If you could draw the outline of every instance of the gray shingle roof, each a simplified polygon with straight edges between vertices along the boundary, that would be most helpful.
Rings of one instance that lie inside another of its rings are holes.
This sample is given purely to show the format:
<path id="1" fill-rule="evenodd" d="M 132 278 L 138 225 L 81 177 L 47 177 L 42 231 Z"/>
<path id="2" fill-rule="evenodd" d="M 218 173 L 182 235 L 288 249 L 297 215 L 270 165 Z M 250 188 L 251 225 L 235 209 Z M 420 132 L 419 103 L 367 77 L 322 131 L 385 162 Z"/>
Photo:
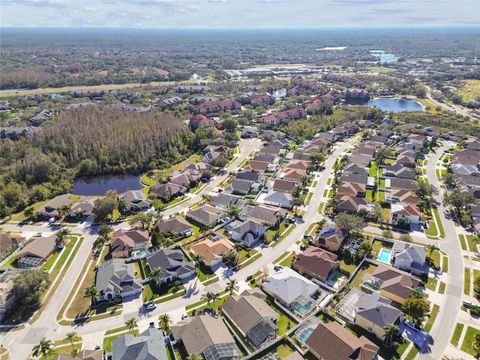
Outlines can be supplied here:
<path id="1" fill-rule="evenodd" d="M 164 271 L 160 275 L 160 279 L 167 278 L 172 276 L 177 277 L 187 274 L 195 272 L 195 264 L 192 262 L 187 262 L 184 260 L 184 256 L 181 250 L 166 248 L 164 248 L 152 254 L 147 256 L 147 261 L 149 265 L 150 269 L 160 268 Z"/>
<path id="2" fill-rule="evenodd" d="M 122 335 L 112 341 L 112 360 L 166 360 L 167 356 L 163 334 L 162 330 L 150 327 L 138 336 L 134 336 L 131 334 Z"/>

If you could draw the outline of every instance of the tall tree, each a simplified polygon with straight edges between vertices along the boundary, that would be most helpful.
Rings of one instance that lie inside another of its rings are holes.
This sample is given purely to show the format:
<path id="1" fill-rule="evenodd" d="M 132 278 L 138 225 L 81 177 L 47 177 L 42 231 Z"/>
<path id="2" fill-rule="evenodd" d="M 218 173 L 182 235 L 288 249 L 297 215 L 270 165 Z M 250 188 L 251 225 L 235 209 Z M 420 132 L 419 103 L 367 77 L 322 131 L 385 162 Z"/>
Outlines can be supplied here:
<path id="1" fill-rule="evenodd" d="M 54 345 L 52 341 L 45 338 L 45 337 L 40 340 L 39 344 L 35 345 L 33 348 L 32 356 L 37 357 L 42 357 L 46 360 L 53 356 L 54 354 Z"/>
<path id="2" fill-rule="evenodd" d="M 171 330 L 170 326 L 171 326 L 172 321 L 169 315 L 167 314 L 163 314 L 159 316 L 159 327 L 168 335 L 170 334 Z"/>

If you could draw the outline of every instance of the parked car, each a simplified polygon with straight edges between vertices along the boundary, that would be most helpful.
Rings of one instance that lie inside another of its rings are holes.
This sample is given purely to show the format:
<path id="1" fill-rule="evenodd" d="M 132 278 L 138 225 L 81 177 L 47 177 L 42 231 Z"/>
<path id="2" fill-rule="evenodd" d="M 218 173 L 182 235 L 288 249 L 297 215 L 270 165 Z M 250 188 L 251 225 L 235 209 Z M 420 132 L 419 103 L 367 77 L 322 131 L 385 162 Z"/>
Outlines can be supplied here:
<path id="1" fill-rule="evenodd" d="M 143 304 L 143 308 L 147 311 L 151 311 L 155 309 L 156 307 L 156 305 L 154 303 L 150 302 L 149 303 L 145 303 Z"/>

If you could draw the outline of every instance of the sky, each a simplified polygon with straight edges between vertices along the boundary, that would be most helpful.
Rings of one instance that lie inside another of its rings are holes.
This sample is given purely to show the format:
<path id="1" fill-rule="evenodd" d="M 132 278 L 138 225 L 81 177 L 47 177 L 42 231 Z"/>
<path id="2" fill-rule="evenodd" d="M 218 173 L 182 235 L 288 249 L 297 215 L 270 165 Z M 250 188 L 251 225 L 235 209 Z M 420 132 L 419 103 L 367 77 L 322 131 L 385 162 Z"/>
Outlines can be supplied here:
<path id="1" fill-rule="evenodd" d="M 480 24 L 480 0 L 0 0 L 0 27 L 123 27 L 146 28 L 289 28 L 398 26 L 402 27 L 476 25 Z"/>

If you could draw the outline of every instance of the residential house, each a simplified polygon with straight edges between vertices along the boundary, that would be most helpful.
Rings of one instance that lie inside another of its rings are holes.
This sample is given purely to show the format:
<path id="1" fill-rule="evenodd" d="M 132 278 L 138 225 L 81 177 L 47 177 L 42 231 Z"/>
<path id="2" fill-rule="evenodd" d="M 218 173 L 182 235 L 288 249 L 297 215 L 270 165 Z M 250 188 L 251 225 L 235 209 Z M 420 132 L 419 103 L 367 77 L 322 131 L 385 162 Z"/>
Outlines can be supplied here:
<path id="1" fill-rule="evenodd" d="M 197 114 L 190 118 L 190 127 L 193 131 L 197 129 L 198 128 L 206 128 L 215 126 L 215 125 L 214 121 L 210 118 L 204 115 L 198 114 Z"/>
<path id="2" fill-rule="evenodd" d="M 341 196 L 339 199 L 339 203 L 334 210 L 338 213 L 341 212 L 345 212 L 355 214 L 359 212 L 360 210 L 364 209 L 370 212 L 371 206 L 370 202 L 366 199 L 361 197 Z"/>
<path id="3" fill-rule="evenodd" d="M 263 282 L 263 290 L 273 297 L 274 299 L 287 308 L 295 312 L 301 316 L 306 316 L 309 312 L 313 310 L 316 302 L 315 297 L 319 292 L 319 286 L 293 270 L 285 267 L 280 270 L 273 273 Z"/>
<path id="4" fill-rule="evenodd" d="M 336 195 L 339 197 L 347 196 L 352 197 L 365 197 L 366 185 L 366 184 L 347 182 L 349 181 L 343 181 L 337 189 Z"/>
<path id="5" fill-rule="evenodd" d="M 389 178 L 391 179 L 386 179 L 386 186 L 387 188 L 396 189 L 408 190 L 412 191 L 416 191 L 418 188 L 417 182 L 414 180 L 399 178 Z"/>
<path id="6" fill-rule="evenodd" d="M 305 343 L 311 353 L 319 360 L 378 360 L 377 352 L 379 348 L 364 336 L 358 337 L 335 321 L 325 323 L 320 323 L 315 329 Z"/>
<path id="7" fill-rule="evenodd" d="M 278 314 L 267 304 L 266 299 L 267 297 L 260 289 L 256 288 L 243 291 L 239 296 L 235 295 L 229 298 L 222 306 L 223 315 L 229 319 L 240 331 L 243 336 L 256 348 L 261 347 L 266 341 L 276 338 L 277 328 L 276 322 L 278 318 Z"/>
<path id="8" fill-rule="evenodd" d="M 392 249 L 392 260 L 394 267 L 411 273 L 417 275 L 423 275 L 428 273 L 428 264 L 426 260 L 426 247 L 408 243 L 396 241 Z"/>
<path id="9" fill-rule="evenodd" d="M 152 326 L 151 326 L 137 336 L 132 335 L 134 334 L 124 334 L 117 337 L 112 341 L 112 360 L 168 360 L 163 331 Z"/>
<path id="10" fill-rule="evenodd" d="M 412 224 L 425 225 L 425 220 L 420 209 L 416 204 L 402 203 L 391 204 L 391 210 L 392 220 L 395 224 L 401 221 L 404 221 L 400 219 L 404 219 L 408 224 Z"/>
<path id="11" fill-rule="evenodd" d="M 244 171 L 246 170 L 239 172 L 235 177 L 235 179 L 241 180 L 245 180 L 249 181 L 253 183 L 260 181 L 261 175 L 257 173 L 250 171 Z"/>
<path id="12" fill-rule="evenodd" d="M 270 227 L 276 227 L 286 217 L 287 211 L 283 209 L 266 207 L 264 206 L 257 205 L 247 211 L 247 217 L 248 217 L 256 221 L 266 225 Z"/>
<path id="13" fill-rule="evenodd" d="M 242 209 L 245 203 L 241 197 L 230 194 L 223 193 L 219 193 L 219 194 L 211 198 L 210 203 L 210 205 L 217 207 L 219 207 L 226 210 L 231 206 L 235 206 Z"/>
<path id="14" fill-rule="evenodd" d="M 0 259 L 2 259 L 6 256 L 11 253 L 16 249 L 24 245 L 25 239 L 24 237 L 16 235 L 0 233 Z"/>
<path id="15" fill-rule="evenodd" d="M 136 298 L 142 293 L 142 285 L 136 281 L 134 267 L 133 263 L 127 263 L 122 259 L 112 259 L 97 266 L 95 286 L 98 292 L 97 301 L 112 301 L 119 297 L 124 301 Z"/>
<path id="16" fill-rule="evenodd" d="M 181 321 L 174 325 L 171 329 L 173 337 L 177 342 L 181 342 L 185 349 L 186 353 L 202 355 L 205 360 L 219 360 L 240 359 L 241 353 L 237 346 L 235 341 L 224 322 L 221 318 L 206 314 L 204 315 L 197 315 Z"/>
<path id="17" fill-rule="evenodd" d="M 403 203 L 416 204 L 420 201 L 420 197 L 414 192 L 409 190 L 397 189 L 393 189 L 391 192 L 386 194 L 386 201 L 394 203 L 398 202 Z"/>
<path id="18" fill-rule="evenodd" d="M 180 185 L 177 185 L 169 182 L 164 184 L 158 184 L 150 188 L 150 194 L 154 195 L 166 202 L 171 200 L 176 197 L 184 195 L 188 192 L 188 188 Z"/>
<path id="19" fill-rule="evenodd" d="M 261 161 L 251 160 L 248 164 L 246 168 L 248 170 L 257 173 L 261 174 L 266 172 L 268 167 L 269 163 Z"/>
<path id="20" fill-rule="evenodd" d="M 369 173 L 368 169 L 364 166 L 354 163 L 348 163 L 343 170 L 344 173 L 349 173 L 356 174 L 368 177 Z"/>
<path id="21" fill-rule="evenodd" d="M 342 181 L 345 182 L 347 182 L 359 184 L 364 184 L 366 185 L 368 181 L 368 176 L 366 176 L 358 174 L 348 173 L 344 173 L 342 177 Z"/>
<path id="22" fill-rule="evenodd" d="M 367 167 L 371 166 L 370 165 L 371 157 L 363 155 L 357 154 L 353 154 L 348 158 L 347 163 L 348 164 L 355 164 Z"/>
<path id="23" fill-rule="evenodd" d="M 202 225 L 209 227 L 215 226 L 225 219 L 228 216 L 224 210 L 208 205 L 204 205 L 198 208 L 188 211 L 186 217 Z"/>
<path id="24" fill-rule="evenodd" d="M 47 237 L 34 237 L 30 239 L 24 243 L 24 247 L 15 255 L 17 262 L 18 267 L 23 268 L 35 268 L 39 266 L 53 253 L 58 249 L 58 239 L 56 235 L 51 235 Z"/>
<path id="25" fill-rule="evenodd" d="M 331 252 L 338 252 L 342 247 L 347 238 L 347 232 L 341 229 L 334 227 L 326 227 L 319 233 L 315 241 L 315 245 L 326 249 Z"/>
<path id="26" fill-rule="evenodd" d="M 193 226 L 181 216 L 177 216 L 165 220 L 161 220 L 156 223 L 155 226 L 161 233 L 165 234 L 174 238 L 179 237 L 187 237 L 193 234 Z"/>
<path id="27" fill-rule="evenodd" d="M 63 194 L 55 197 L 49 201 L 38 211 L 38 216 L 44 219 L 54 218 L 58 218 L 59 214 L 58 209 L 67 206 L 71 206 L 73 201 L 72 200 L 71 195 L 67 194 Z"/>
<path id="28" fill-rule="evenodd" d="M 328 279 L 339 267 L 339 263 L 337 260 L 338 256 L 334 254 L 319 248 L 310 246 L 302 253 L 298 254 L 293 265 L 294 269 L 303 275 L 307 275 L 326 283 Z"/>
<path id="29" fill-rule="evenodd" d="M 240 179 L 236 178 L 231 181 L 228 187 L 228 191 L 229 190 L 234 194 L 244 195 L 248 195 L 250 192 L 254 183 L 254 182 L 247 180 Z"/>
<path id="30" fill-rule="evenodd" d="M 90 198 L 85 197 L 71 207 L 69 218 L 72 218 L 78 220 L 86 218 L 94 218 L 95 198 L 90 197 Z"/>
<path id="31" fill-rule="evenodd" d="M 299 186 L 299 183 L 295 181 L 286 180 L 282 179 L 276 179 L 273 184 L 273 190 L 276 191 L 288 193 L 292 193 L 295 188 L 295 187 Z"/>
<path id="32" fill-rule="evenodd" d="M 258 222 L 249 219 L 235 227 L 232 228 L 231 232 L 231 236 L 232 240 L 242 243 L 249 247 L 250 247 L 263 239 L 268 227 Z"/>
<path id="33" fill-rule="evenodd" d="M 166 248 L 162 248 L 155 252 L 147 255 L 146 260 L 151 270 L 158 268 L 161 269 L 161 273 L 156 278 L 157 282 L 160 284 L 174 281 L 178 279 L 182 281 L 191 278 L 195 275 L 195 263 L 186 261 L 183 253 L 180 249 Z"/>
<path id="34" fill-rule="evenodd" d="M 250 103 L 253 106 L 251 107 L 255 107 L 272 105 L 273 104 L 275 100 L 272 96 L 268 95 L 264 95 L 252 99 Z"/>
<path id="35" fill-rule="evenodd" d="M 307 176 L 307 172 L 304 170 L 298 169 L 294 169 L 286 168 L 284 172 L 282 173 L 281 178 L 285 180 L 295 181 L 298 182 L 302 181 L 303 177 Z"/>
<path id="36" fill-rule="evenodd" d="M 385 327 L 389 324 L 399 325 L 403 318 L 402 311 L 391 305 L 392 301 L 376 293 L 366 294 L 368 293 L 362 293 L 359 298 L 355 306 L 355 324 L 373 334 L 379 339 L 383 339 L 385 335 Z"/>
<path id="37" fill-rule="evenodd" d="M 370 278 L 364 279 L 364 285 L 369 289 L 377 290 L 383 296 L 391 300 L 396 303 L 403 305 L 408 297 L 410 296 L 411 291 L 420 287 L 422 283 L 420 279 L 407 273 L 392 267 L 388 267 L 380 264 Z"/>
<path id="38" fill-rule="evenodd" d="M 378 360 L 377 352 L 379 348 L 364 336 L 358 337 L 335 321 L 325 323 L 320 323 L 307 340 L 305 344 L 310 352 L 319 360 Z"/>
<path id="39" fill-rule="evenodd" d="M 191 252 L 200 256 L 205 264 L 210 267 L 214 267 L 221 263 L 224 257 L 228 252 L 233 250 L 234 248 L 231 243 L 227 240 L 223 238 L 213 239 L 207 238 L 194 244 L 189 248 Z"/>
<path id="40" fill-rule="evenodd" d="M 386 166 L 384 172 L 383 171 L 383 176 L 388 177 L 392 177 L 405 179 L 414 180 L 416 179 L 416 175 L 414 170 L 411 168 L 405 167 L 400 164 L 396 163 L 395 165 L 390 165 Z"/>
<path id="41" fill-rule="evenodd" d="M 140 250 L 146 251 L 148 249 L 149 235 L 148 230 L 131 229 L 133 230 L 117 229 L 112 235 L 110 242 L 110 254 L 112 258 L 125 258 L 131 256 L 132 252 Z"/>
<path id="42" fill-rule="evenodd" d="M 128 211 L 134 213 L 140 211 L 144 211 L 148 210 L 151 206 L 151 204 L 148 200 L 146 194 L 141 190 L 130 190 L 120 195 L 120 199 L 124 200 L 127 204 L 128 208 Z"/>
<path id="43" fill-rule="evenodd" d="M 276 191 L 270 191 L 264 196 L 263 201 L 264 204 L 270 205 L 288 209 L 291 209 L 293 204 L 293 196 L 290 194 L 282 192 Z"/>

